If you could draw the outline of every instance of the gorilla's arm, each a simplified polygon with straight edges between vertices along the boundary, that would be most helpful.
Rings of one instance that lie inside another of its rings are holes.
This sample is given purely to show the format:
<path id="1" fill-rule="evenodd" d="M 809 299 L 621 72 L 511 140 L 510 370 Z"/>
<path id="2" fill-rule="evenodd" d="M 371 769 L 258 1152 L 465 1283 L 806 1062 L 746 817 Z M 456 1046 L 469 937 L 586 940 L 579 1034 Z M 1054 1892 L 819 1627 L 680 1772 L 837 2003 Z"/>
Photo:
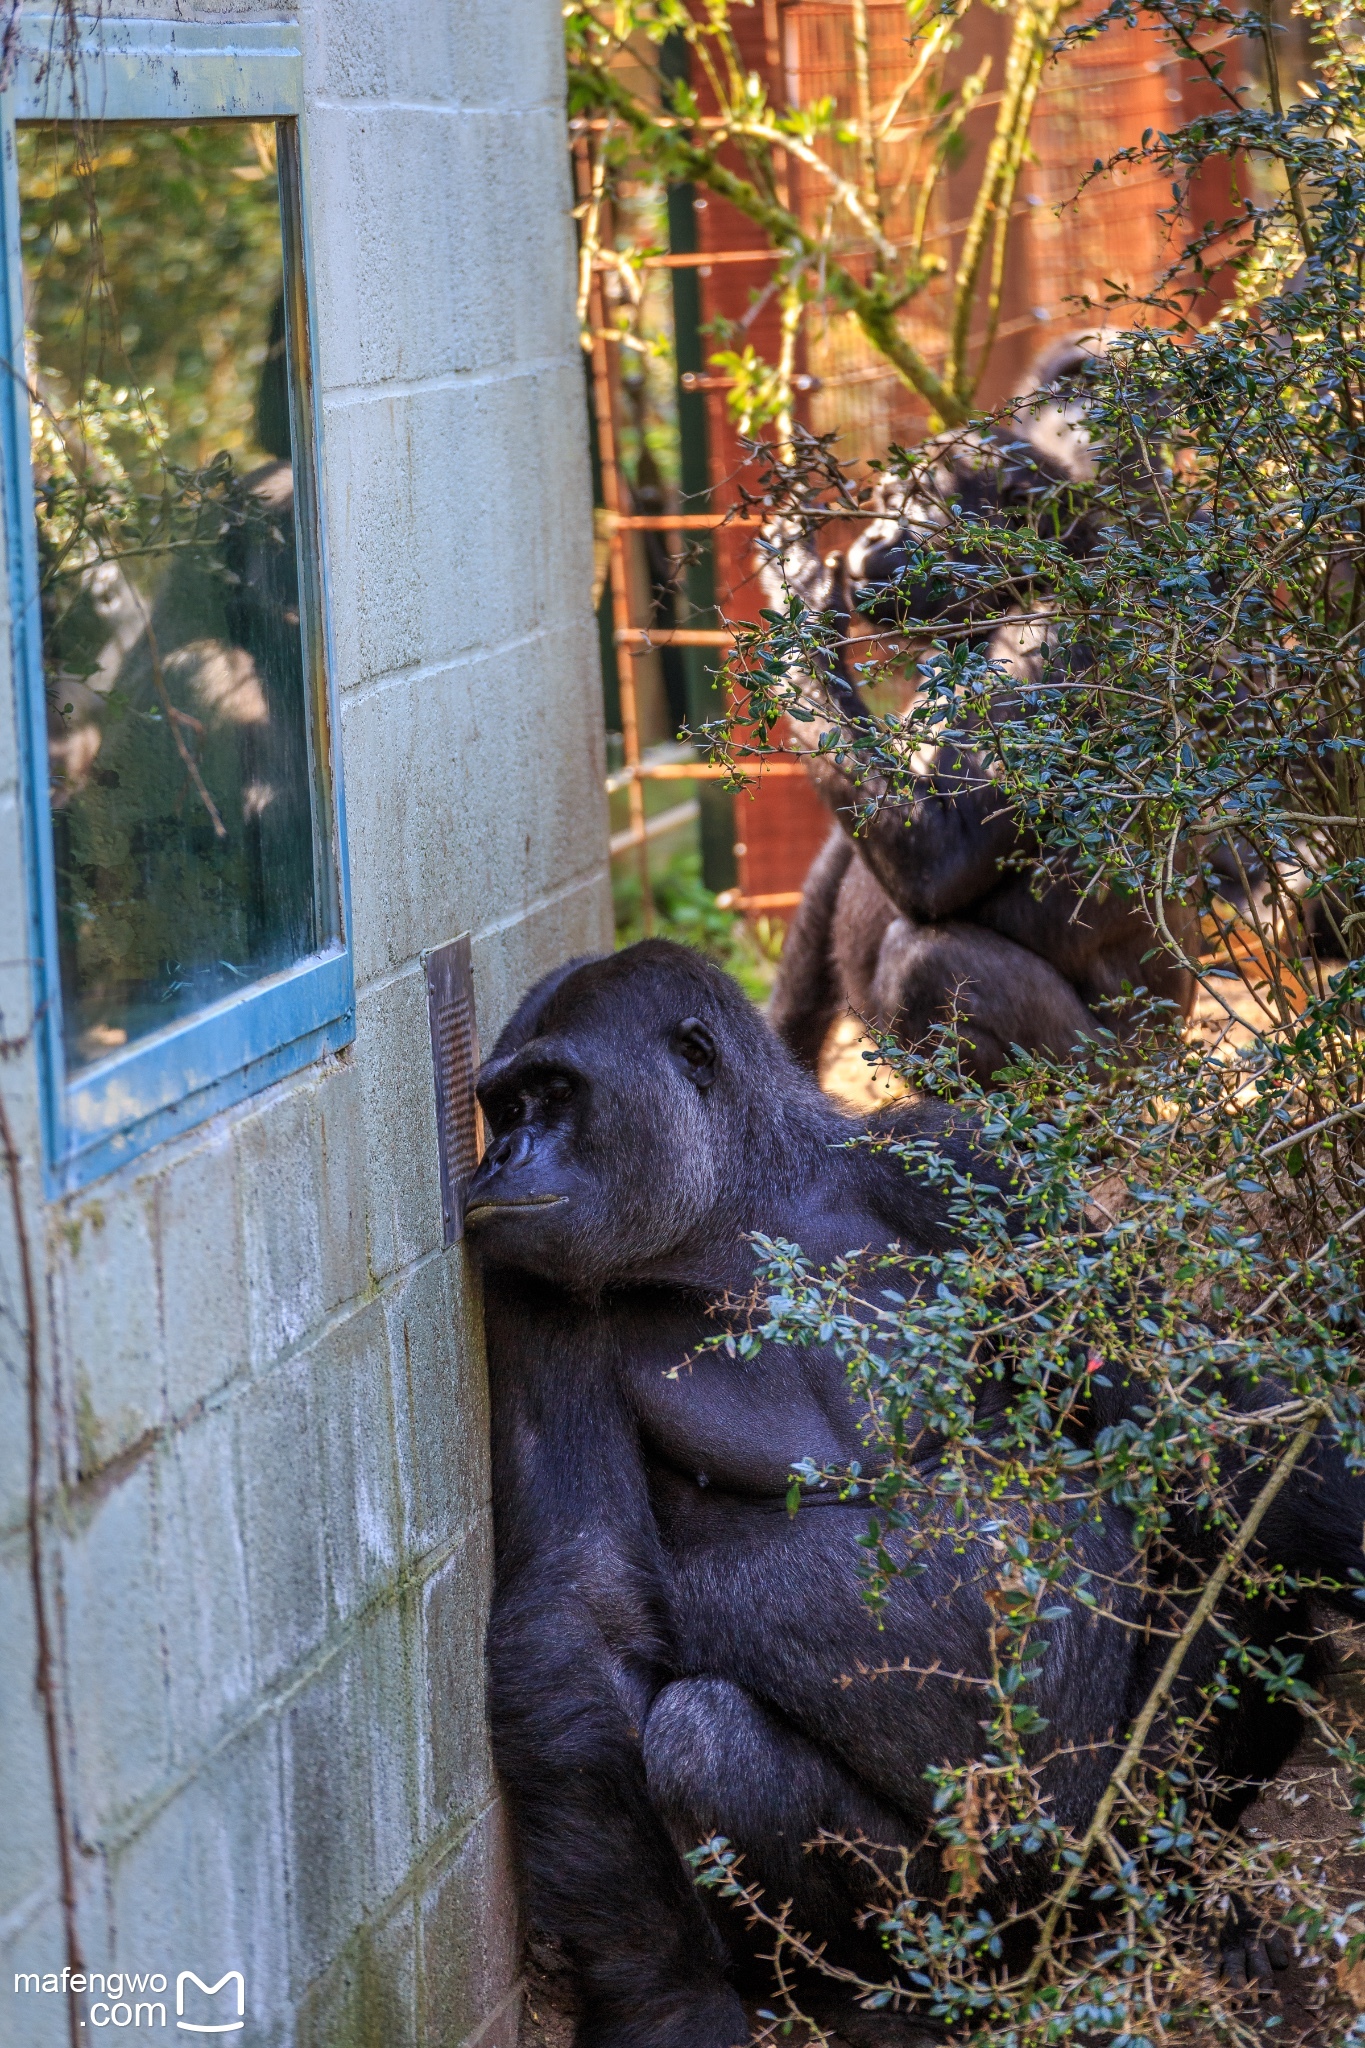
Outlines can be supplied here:
<path id="1" fill-rule="evenodd" d="M 847 835 L 835 828 L 831 832 L 805 879 L 801 901 L 787 929 L 768 1012 L 770 1025 L 806 1070 L 816 1075 L 827 1031 L 844 1007 L 844 994 L 833 958 L 832 934 L 841 888 L 854 853 Z"/>
<path id="2" fill-rule="evenodd" d="M 506 1277 L 489 1295 L 487 1318 L 493 1414 L 496 1587 L 488 1639 L 490 1710 L 497 1764 L 512 1807 L 534 1917 L 565 1944 L 581 1974 L 586 2009 L 578 2040 L 725 2048 L 749 2038 L 738 2001 L 724 1980 L 721 1948 L 647 1788 L 640 1735 L 664 1671 L 668 1644 L 659 1585 L 658 1546 L 646 1495 L 637 1433 L 612 1385 L 601 1383 L 601 1331 L 589 1338 L 590 1310 L 545 1312 L 533 1288 Z"/>
<path id="3" fill-rule="evenodd" d="M 995 888 L 1006 872 L 1006 863 L 1026 850 L 1017 815 L 974 755 L 945 745 L 926 758 L 926 770 L 906 797 L 883 799 L 870 819 L 859 819 L 859 811 L 876 785 L 859 785 L 829 756 L 812 756 L 808 763 L 811 779 L 898 910 L 918 922 L 937 922 L 960 914 Z"/>
<path id="4" fill-rule="evenodd" d="M 639 1428 L 647 1459 L 660 1458 L 699 1485 L 751 1499 L 785 1502 L 793 1465 L 807 1458 L 826 1468 L 869 1458 L 864 1414 L 851 1398 L 845 1365 L 833 1345 L 790 1346 L 770 1340 L 751 1359 L 714 1346 L 718 1327 L 713 1315 L 669 1310 L 660 1296 L 639 1313 L 635 1342 L 623 1348 L 620 1387 Z M 924 1145 L 983 1187 L 1002 1190 L 1001 1173 L 978 1146 L 972 1124 L 962 1113 L 933 1101 L 900 1102 L 864 1121 L 831 1114 L 812 1148 L 820 1170 L 764 1220 L 766 1235 L 798 1246 L 813 1268 L 830 1270 L 841 1257 L 863 1251 L 876 1256 L 895 1243 L 909 1254 L 945 1251 L 953 1238 L 942 1187 L 883 1144 L 857 1145 L 858 1134 Z M 760 1255 L 746 1238 L 715 1273 L 710 1299 L 743 1303 L 750 1296 Z"/>
<path id="5" fill-rule="evenodd" d="M 1017 816 L 989 776 L 983 759 L 970 749 L 946 743 L 921 750 L 922 771 L 905 794 L 883 800 L 869 820 L 857 815 L 868 797 L 882 793 L 877 777 L 856 782 L 833 756 L 815 751 L 824 735 L 836 724 L 850 731 L 868 718 L 842 643 L 831 649 L 819 675 L 810 679 L 806 696 L 817 717 L 793 722 L 792 740 L 805 753 L 810 778 L 900 913 L 920 922 L 936 922 L 959 914 L 997 886 L 1009 858 L 1020 851 L 1024 841 Z M 792 595 L 845 630 L 851 614 L 847 577 L 840 557 L 822 562 L 808 534 L 793 527 L 771 529 L 762 580 L 771 604 L 780 605 Z M 996 633 L 991 655 L 1019 672 L 1037 659 L 1006 644 L 1003 628 Z"/>

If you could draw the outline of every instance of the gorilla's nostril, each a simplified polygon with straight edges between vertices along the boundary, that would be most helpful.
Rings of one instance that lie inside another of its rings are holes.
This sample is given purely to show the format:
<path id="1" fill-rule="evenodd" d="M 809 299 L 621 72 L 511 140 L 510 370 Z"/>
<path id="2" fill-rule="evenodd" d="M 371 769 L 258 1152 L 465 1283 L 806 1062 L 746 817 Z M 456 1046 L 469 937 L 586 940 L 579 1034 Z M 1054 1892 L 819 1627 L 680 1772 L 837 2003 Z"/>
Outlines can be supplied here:
<path id="1" fill-rule="evenodd" d="M 490 1143 L 478 1172 L 478 1178 L 484 1181 L 502 1172 L 517 1169 L 525 1164 L 533 1149 L 531 1134 L 523 1129 L 515 1129 Z"/>

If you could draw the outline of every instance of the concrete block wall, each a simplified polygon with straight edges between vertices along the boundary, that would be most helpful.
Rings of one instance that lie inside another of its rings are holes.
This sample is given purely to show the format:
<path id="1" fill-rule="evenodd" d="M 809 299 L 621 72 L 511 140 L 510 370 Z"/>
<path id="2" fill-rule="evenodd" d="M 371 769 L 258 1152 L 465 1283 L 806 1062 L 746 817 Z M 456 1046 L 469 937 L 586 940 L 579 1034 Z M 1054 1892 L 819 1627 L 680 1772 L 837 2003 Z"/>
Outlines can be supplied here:
<path id="1" fill-rule="evenodd" d="M 251 2048 L 499 2048 L 516 2040 L 515 1915 L 482 1714 L 481 1643 L 489 1558 L 486 1397 L 476 1292 L 461 1250 L 443 1251 L 421 949 L 470 929 L 484 1044 L 532 979 L 568 954 L 611 943 L 583 381 L 576 340 L 558 11 L 551 0 L 301 0 L 330 582 L 352 878 L 359 1030 L 354 1045 L 56 1206 L 42 1201 L 12 679 L 0 651 L 0 1041 L 0 1090 L 21 1158 L 20 1197 L 38 1292 L 42 1518 L 82 1942 L 90 1969 L 152 1971 L 175 1973 L 245 1971 Z M 65 1958 L 45 1730 L 34 1685 L 25 1328 L 14 1209 L 0 1179 L 0 2038 L 11 2048 L 56 2048 L 68 2038 L 60 1999 L 13 1993 L 15 1971 L 59 1971 Z M 105 14 L 282 18 L 281 7 L 106 0 Z"/>

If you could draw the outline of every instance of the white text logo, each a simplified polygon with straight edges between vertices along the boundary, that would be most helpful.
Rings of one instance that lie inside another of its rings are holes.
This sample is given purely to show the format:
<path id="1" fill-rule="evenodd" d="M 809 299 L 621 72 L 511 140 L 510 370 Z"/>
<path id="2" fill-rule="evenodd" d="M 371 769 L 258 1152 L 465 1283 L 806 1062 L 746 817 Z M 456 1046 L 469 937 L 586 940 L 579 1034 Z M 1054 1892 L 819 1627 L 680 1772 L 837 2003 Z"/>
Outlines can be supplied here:
<path id="1" fill-rule="evenodd" d="M 208 1985 L 192 1971 L 181 1971 L 177 1978 L 176 2008 L 178 2029 L 200 2033 L 223 2033 L 241 2030 L 244 2026 L 245 1995 L 243 1974 L 238 1971 L 228 1971 L 213 1985 Z M 184 2011 L 184 1993 L 187 1982 L 192 1983 L 207 1997 L 213 1997 L 227 1985 L 236 1983 L 236 2008 L 238 2017 L 234 2020 L 210 2024 L 192 2022 L 181 2017 Z"/>

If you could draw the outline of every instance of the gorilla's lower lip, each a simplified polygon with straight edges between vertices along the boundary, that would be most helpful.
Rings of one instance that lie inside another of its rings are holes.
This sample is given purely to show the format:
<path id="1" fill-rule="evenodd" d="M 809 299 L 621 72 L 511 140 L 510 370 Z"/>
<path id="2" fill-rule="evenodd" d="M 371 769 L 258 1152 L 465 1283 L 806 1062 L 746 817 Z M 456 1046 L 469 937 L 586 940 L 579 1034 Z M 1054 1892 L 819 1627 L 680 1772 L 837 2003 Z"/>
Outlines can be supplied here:
<path id="1" fill-rule="evenodd" d="M 464 1219 L 466 1223 L 477 1221 L 496 1213 L 559 1205 L 567 1199 L 564 1195 L 549 1195 L 517 1201 L 482 1201 L 465 1210 Z"/>

